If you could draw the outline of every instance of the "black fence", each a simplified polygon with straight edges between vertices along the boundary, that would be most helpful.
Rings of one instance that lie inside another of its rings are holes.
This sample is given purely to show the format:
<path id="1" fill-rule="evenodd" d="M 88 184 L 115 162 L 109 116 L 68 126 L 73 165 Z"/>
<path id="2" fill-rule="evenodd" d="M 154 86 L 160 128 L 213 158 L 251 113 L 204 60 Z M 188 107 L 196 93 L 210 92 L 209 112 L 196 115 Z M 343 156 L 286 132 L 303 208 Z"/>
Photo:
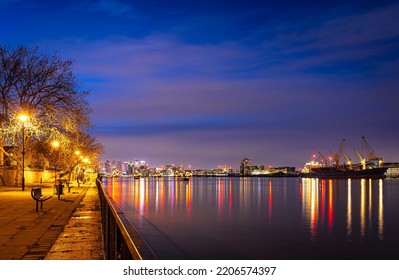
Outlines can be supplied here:
<path id="1" fill-rule="evenodd" d="M 130 221 L 126 217 L 121 209 L 116 204 L 111 197 L 108 196 L 104 190 L 101 181 L 97 178 L 96 183 L 98 189 L 101 211 L 101 217 L 104 251 L 105 259 L 114 260 L 130 260 L 157 259 L 155 254 L 148 245 Z"/>

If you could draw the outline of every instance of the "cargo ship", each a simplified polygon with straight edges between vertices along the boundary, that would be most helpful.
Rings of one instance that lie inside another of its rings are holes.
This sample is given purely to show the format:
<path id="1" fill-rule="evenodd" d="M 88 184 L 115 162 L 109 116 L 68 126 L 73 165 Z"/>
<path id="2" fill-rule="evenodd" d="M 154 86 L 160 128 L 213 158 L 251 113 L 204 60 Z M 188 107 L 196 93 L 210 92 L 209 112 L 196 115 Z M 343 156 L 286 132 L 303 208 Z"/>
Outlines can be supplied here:
<path id="1" fill-rule="evenodd" d="M 352 161 L 344 151 L 343 146 L 344 148 L 345 139 L 343 139 L 337 153 L 329 157 L 329 163 L 319 151 L 321 163 L 316 161 L 316 155 L 313 155 L 312 160 L 304 165 L 305 166 L 300 173 L 300 177 L 311 178 L 336 179 L 358 178 L 371 179 L 385 179 L 388 168 L 383 165 L 382 158 L 376 157 L 374 152 L 363 136 L 362 138 L 363 142 L 363 146 L 366 151 L 366 157 L 362 156 L 356 148 L 354 149 L 361 163 L 356 164 L 352 164 Z M 344 157 L 346 161 L 344 164 L 340 164 L 340 157 Z"/>
<path id="2" fill-rule="evenodd" d="M 307 172 L 301 172 L 299 177 L 310 178 L 335 179 L 345 179 L 349 178 L 354 179 L 358 178 L 365 179 L 384 179 L 386 176 L 387 167 L 372 167 L 372 168 L 356 170 L 344 168 L 339 169 L 334 167 L 321 167 L 319 168 L 313 168 Z"/>

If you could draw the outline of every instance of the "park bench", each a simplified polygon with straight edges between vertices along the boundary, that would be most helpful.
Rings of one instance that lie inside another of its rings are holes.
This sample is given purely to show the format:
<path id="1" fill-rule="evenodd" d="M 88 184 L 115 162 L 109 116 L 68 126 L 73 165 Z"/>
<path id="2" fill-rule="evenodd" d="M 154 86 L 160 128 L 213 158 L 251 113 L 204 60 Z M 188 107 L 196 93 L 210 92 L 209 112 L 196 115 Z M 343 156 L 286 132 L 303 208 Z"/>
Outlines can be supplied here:
<path id="1" fill-rule="evenodd" d="M 36 201 L 36 212 L 38 212 L 38 205 L 39 201 L 41 205 L 41 211 L 42 209 L 43 202 L 53 197 L 51 196 L 44 196 L 42 195 L 42 191 L 41 187 L 34 187 L 33 189 L 32 187 L 31 194 L 32 198 Z"/>
<path id="2" fill-rule="evenodd" d="M 68 180 L 59 178 L 61 179 L 59 179 L 56 180 L 58 183 L 54 185 L 55 189 L 55 194 L 58 194 L 58 190 L 60 190 L 60 194 L 63 195 L 64 195 L 63 188 L 65 185 L 68 189 L 68 193 L 70 193 L 70 189 L 74 187 L 75 186 L 70 185 L 70 182 Z"/>
<path id="3" fill-rule="evenodd" d="M 70 183 L 68 182 L 66 182 L 66 185 L 68 189 L 68 193 L 70 193 L 70 189 L 74 187 L 75 186 L 70 185 Z"/>

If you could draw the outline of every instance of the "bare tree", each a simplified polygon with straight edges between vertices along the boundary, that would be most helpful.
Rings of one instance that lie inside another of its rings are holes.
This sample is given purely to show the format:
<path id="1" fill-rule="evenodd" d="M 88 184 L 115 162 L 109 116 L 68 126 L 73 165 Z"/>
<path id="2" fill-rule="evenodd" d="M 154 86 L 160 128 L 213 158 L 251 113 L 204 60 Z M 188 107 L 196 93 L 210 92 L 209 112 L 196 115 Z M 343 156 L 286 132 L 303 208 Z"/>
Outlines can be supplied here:
<path id="1" fill-rule="evenodd" d="M 90 126 L 89 117 L 91 109 L 85 99 L 89 92 L 77 90 L 78 85 L 72 71 L 73 62 L 69 60 L 63 60 L 57 55 L 40 54 L 37 48 L 29 48 L 20 46 L 13 50 L 0 46 L 0 155 L 0 164 L 3 164 L 3 153 L 6 153 L 4 146 L 10 146 L 20 148 L 23 140 L 27 151 L 38 151 L 43 144 L 48 144 L 50 139 L 56 138 L 67 143 L 72 143 L 73 136 L 84 134 L 85 129 Z M 29 116 L 29 121 L 23 126 L 26 131 L 24 140 L 20 137 L 21 126 L 18 122 L 17 115 L 23 112 Z M 50 155 L 46 149 L 41 149 L 43 160 Z M 19 162 L 18 156 L 14 159 Z M 64 144 L 65 148 L 70 144 Z"/>
<path id="2" fill-rule="evenodd" d="M 71 176 L 75 168 L 80 168 L 82 163 L 82 157 L 87 159 L 94 165 L 96 160 L 104 151 L 104 147 L 101 143 L 96 140 L 96 138 L 88 134 L 83 133 L 79 133 L 79 135 L 74 135 L 70 142 L 70 144 L 67 149 L 62 149 L 66 152 L 62 156 L 62 161 L 66 166 L 69 173 L 68 176 L 68 180 L 71 181 Z"/>

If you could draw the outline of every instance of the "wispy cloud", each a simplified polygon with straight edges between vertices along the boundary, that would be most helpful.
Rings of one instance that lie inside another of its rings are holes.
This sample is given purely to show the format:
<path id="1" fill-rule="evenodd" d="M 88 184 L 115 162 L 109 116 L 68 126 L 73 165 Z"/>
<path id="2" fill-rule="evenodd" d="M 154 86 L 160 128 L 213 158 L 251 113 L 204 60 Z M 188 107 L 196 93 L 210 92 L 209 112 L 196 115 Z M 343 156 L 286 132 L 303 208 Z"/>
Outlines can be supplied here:
<path id="1" fill-rule="evenodd" d="M 387 127 L 395 127 L 399 114 L 394 105 L 399 101 L 397 96 L 399 55 L 397 51 L 399 42 L 398 20 L 399 4 L 357 13 L 340 13 L 335 10 L 330 10 L 301 22 L 296 18 L 277 18 L 255 27 L 244 39 L 234 40 L 230 37 L 213 42 L 196 42 L 184 39 L 179 32 L 175 34 L 154 32 L 150 36 L 141 37 L 114 35 L 93 40 L 73 39 L 67 42 L 46 42 L 47 46 L 55 45 L 60 48 L 64 56 L 75 58 L 77 77 L 84 82 L 83 86 L 92 91 L 90 101 L 94 110 L 95 133 L 106 141 L 115 142 L 115 137 L 125 136 L 124 144 L 135 143 L 137 150 L 161 154 L 166 153 L 164 147 L 156 147 L 157 143 L 162 142 L 181 156 L 185 154 L 194 157 L 196 152 L 190 148 L 217 150 L 219 158 L 229 159 L 241 157 L 237 151 L 248 152 L 241 156 L 260 157 L 267 152 L 259 153 L 259 147 L 267 147 L 269 152 L 285 148 L 287 156 L 268 154 L 274 160 L 285 161 L 300 149 L 305 154 L 313 138 L 318 148 L 335 147 L 341 138 L 385 131 Z M 130 12 L 132 8 L 115 0 L 98 3 L 97 9 L 114 13 Z M 392 132 L 391 139 L 399 139 L 398 133 Z M 328 138 L 331 142 L 320 142 L 321 138 Z"/>
<path id="2" fill-rule="evenodd" d="M 291 21 L 287 20 L 283 24 L 275 21 L 275 30 L 277 30 L 276 39 L 271 42 L 268 40 L 264 41 L 263 46 L 265 50 L 272 50 L 274 55 L 279 59 L 279 67 L 285 67 L 289 62 L 292 68 L 302 72 L 314 69 L 314 72 L 323 73 L 323 66 L 329 75 L 336 73 L 342 77 L 342 73 L 349 74 L 350 78 L 357 75 L 372 75 L 376 73 L 375 69 L 380 66 L 383 61 L 399 58 L 398 47 L 399 30 L 395 27 L 399 25 L 399 18 L 395 15 L 399 14 L 399 4 L 394 4 L 389 6 L 356 13 L 344 14 L 337 16 L 338 12 L 334 9 L 300 22 L 295 19 Z M 353 71 L 357 65 L 357 71 Z"/>

